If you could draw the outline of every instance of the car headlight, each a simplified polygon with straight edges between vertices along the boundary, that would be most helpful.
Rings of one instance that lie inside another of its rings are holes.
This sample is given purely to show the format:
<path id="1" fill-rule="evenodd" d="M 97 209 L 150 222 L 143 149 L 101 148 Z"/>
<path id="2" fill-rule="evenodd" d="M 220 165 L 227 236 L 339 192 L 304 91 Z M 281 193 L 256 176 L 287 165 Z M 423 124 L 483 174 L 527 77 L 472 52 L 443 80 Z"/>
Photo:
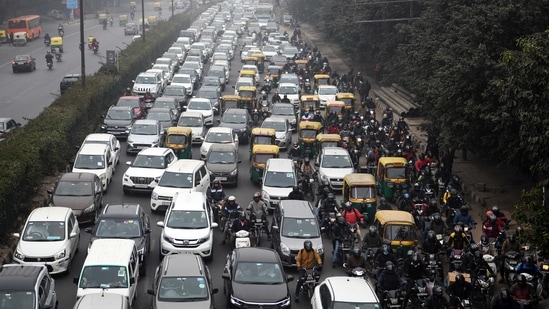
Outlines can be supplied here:
<path id="1" fill-rule="evenodd" d="M 159 143 L 159 142 L 160 141 L 156 140 L 152 142 L 151 146 L 153 147 L 157 147 Z"/>
<path id="2" fill-rule="evenodd" d="M 63 249 L 63 250 L 54 255 L 54 259 L 57 260 L 62 259 L 66 257 L 66 249 Z"/>
<path id="3" fill-rule="evenodd" d="M 230 299 L 231 303 L 232 304 L 236 306 L 241 307 L 245 304 L 242 301 L 237 298 L 233 296 L 232 295 Z"/>
<path id="4" fill-rule="evenodd" d="M 282 141 L 286 139 L 286 134 L 285 134 L 281 136 L 280 139 Z"/>
<path id="5" fill-rule="evenodd" d="M 288 297 L 287 299 L 283 300 L 280 304 L 281 307 L 285 307 L 290 306 L 291 302 L 291 299 Z"/>
<path id="6" fill-rule="evenodd" d="M 25 259 L 25 255 L 20 252 L 21 251 L 16 250 L 14 254 L 14 256 L 16 259 L 23 260 Z"/>
<path id="7" fill-rule="evenodd" d="M 127 125 L 126 128 L 126 130 L 129 130 L 127 131 L 131 130 L 132 126 L 133 125 Z"/>
<path id="8" fill-rule="evenodd" d="M 84 213 L 89 213 L 93 211 L 94 211 L 95 206 L 96 205 L 92 204 L 91 205 L 84 209 L 83 212 Z"/>
<path id="9" fill-rule="evenodd" d="M 326 181 L 330 182 L 329 181 L 329 179 L 327 175 L 323 174 L 321 174 L 321 180 Z"/>
<path id="10" fill-rule="evenodd" d="M 290 256 L 291 251 L 290 251 L 289 247 L 285 244 L 284 243 L 280 243 L 280 250 L 282 254 L 286 256 Z"/>
<path id="11" fill-rule="evenodd" d="M 293 125 L 297 124 L 296 123 L 296 120 L 294 119 L 293 119 L 289 122 Z"/>
<path id="12" fill-rule="evenodd" d="M 320 255 L 322 255 L 324 251 L 323 250 L 323 246 L 321 243 L 317 249 L 317 253 Z"/>
<path id="13" fill-rule="evenodd" d="M 170 243 L 174 243 L 174 240 L 176 239 L 166 236 L 167 235 L 163 235 L 164 242 L 165 241 Z"/>
<path id="14" fill-rule="evenodd" d="M 262 191 L 262 198 L 266 200 L 270 200 L 270 196 L 269 195 L 266 191 Z"/>
<path id="15" fill-rule="evenodd" d="M 158 195 L 157 193 L 153 191 L 151 195 L 151 199 L 153 200 L 157 200 L 158 199 Z"/>
<path id="16" fill-rule="evenodd" d="M 103 124 L 102 123 L 101 128 L 102 130 L 106 130 L 107 129 L 107 125 Z"/>
<path id="17" fill-rule="evenodd" d="M 130 177 L 126 174 L 124 174 L 123 177 L 123 182 L 130 182 Z"/>
<path id="18" fill-rule="evenodd" d="M 106 173 L 103 173 L 99 175 L 99 177 L 103 182 L 106 178 Z"/>
<path id="19" fill-rule="evenodd" d="M 203 237 L 205 238 L 201 238 L 197 240 L 197 244 L 201 244 L 207 242 L 209 239 L 209 237 Z"/>
<path id="20" fill-rule="evenodd" d="M 232 176 L 233 176 L 237 175 L 238 171 L 238 169 L 236 169 L 229 174 Z"/>

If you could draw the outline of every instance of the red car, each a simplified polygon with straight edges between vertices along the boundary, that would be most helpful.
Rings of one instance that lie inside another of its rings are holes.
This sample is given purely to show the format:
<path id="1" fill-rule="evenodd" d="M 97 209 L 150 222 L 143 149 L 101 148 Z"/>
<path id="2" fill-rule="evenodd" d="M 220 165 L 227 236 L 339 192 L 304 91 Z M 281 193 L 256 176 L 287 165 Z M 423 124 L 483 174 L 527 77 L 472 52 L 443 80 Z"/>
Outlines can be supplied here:
<path id="1" fill-rule="evenodd" d="M 135 113 L 137 117 L 137 119 L 144 119 L 146 116 L 146 112 L 145 103 L 137 96 L 124 96 L 120 97 L 116 105 L 117 106 L 129 106 L 133 108 Z"/>

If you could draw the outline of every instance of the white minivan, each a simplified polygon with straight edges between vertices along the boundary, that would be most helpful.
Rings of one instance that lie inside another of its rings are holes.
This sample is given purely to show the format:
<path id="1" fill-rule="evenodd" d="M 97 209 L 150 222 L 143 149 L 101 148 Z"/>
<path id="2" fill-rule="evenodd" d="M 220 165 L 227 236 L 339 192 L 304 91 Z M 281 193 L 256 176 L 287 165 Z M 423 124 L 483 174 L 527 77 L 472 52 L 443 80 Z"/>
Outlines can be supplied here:
<path id="1" fill-rule="evenodd" d="M 77 285 L 77 298 L 90 294 L 99 293 L 110 293 L 119 294 L 125 296 L 131 305 L 136 296 L 139 274 L 139 256 L 133 239 L 97 239 L 93 243 L 85 260 L 78 278 L 73 278 L 73 282 Z"/>
<path id="2" fill-rule="evenodd" d="M 297 175 L 293 161 L 290 159 L 272 158 L 267 161 L 263 177 L 262 186 L 262 195 L 265 202 L 270 209 L 277 208 L 281 200 L 285 200 L 293 189 L 293 187 L 297 185 Z"/>
<path id="3" fill-rule="evenodd" d="M 210 176 L 206 168 L 205 161 L 189 159 L 179 160 L 173 165 L 166 169 L 164 173 L 153 190 L 151 197 L 150 205 L 152 211 L 156 211 L 160 208 L 167 208 L 171 205 L 172 200 L 176 193 L 194 192 L 195 191 L 200 192 L 205 194 L 210 184 Z"/>
<path id="4" fill-rule="evenodd" d="M 102 183 L 103 191 L 106 192 L 108 184 L 112 181 L 113 171 L 113 160 L 109 146 L 104 144 L 84 144 L 77 153 L 72 170 L 73 173 L 93 173 L 99 176 Z"/>

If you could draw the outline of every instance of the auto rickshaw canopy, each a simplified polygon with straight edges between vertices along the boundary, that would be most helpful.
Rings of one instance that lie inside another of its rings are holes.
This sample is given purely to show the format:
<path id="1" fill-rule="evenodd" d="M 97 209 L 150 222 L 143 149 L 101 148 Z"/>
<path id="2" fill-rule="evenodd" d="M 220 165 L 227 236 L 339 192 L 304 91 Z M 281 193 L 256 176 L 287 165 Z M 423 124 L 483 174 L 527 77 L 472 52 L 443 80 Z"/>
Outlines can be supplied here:
<path id="1" fill-rule="evenodd" d="M 396 225 L 402 225 L 406 226 L 409 225 L 415 225 L 415 222 L 413 216 L 410 212 L 405 211 L 393 210 L 378 210 L 375 217 L 377 221 L 379 221 L 381 225 L 391 224 Z"/>
<path id="2" fill-rule="evenodd" d="M 314 80 L 315 86 L 322 85 L 330 85 L 330 75 L 326 74 L 315 74 L 314 76 Z"/>
<path id="3" fill-rule="evenodd" d="M 301 97 L 301 111 L 302 115 L 305 111 L 315 111 L 320 109 L 320 100 L 318 95 L 304 95 L 302 96 Z"/>
<path id="4" fill-rule="evenodd" d="M 268 128 L 253 128 L 251 134 L 251 143 L 252 147 L 258 144 L 267 145 L 275 145 L 276 143 L 276 132 L 274 129 Z"/>
<path id="5" fill-rule="evenodd" d="M 262 164 L 264 165 L 269 158 L 275 158 L 279 157 L 280 150 L 279 146 L 275 145 L 256 144 L 255 146 L 254 144 L 252 151 L 252 156 L 256 159 L 252 159 L 252 164 L 256 163 L 257 164 Z M 265 155 L 263 156 L 257 156 L 259 155 Z"/>
<path id="6" fill-rule="evenodd" d="M 256 72 L 253 70 L 241 70 L 239 74 L 240 77 L 251 77 L 253 80 L 254 82 L 254 86 L 258 81 L 256 79 Z"/>
<path id="7" fill-rule="evenodd" d="M 248 100 L 255 99 L 257 90 L 255 86 L 241 86 L 239 89 L 239 95 L 241 100 Z"/>
<path id="8" fill-rule="evenodd" d="M 236 95 L 223 95 L 221 99 L 222 99 L 221 105 L 222 103 L 222 110 L 223 112 L 231 108 L 241 108 L 240 104 L 241 100 L 240 96 Z"/>
<path id="9" fill-rule="evenodd" d="M 167 147 L 172 148 L 181 148 L 187 145 L 190 145 L 192 141 L 192 129 L 188 127 L 170 127 L 166 129 L 166 143 Z"/>
<path id="10" fill-rule="evenodd" d="M 392 173 L 389 168 L 394 167 L 401 167 L 405 169 L 407 166 L 408 162 L 405 158 L 401 157 L 382 157 L 378 159 L 378 172 L 383 173 L 382 177 L 390 179 L 406 178 L 406 173 L 402 174 L 399 170 Z"/>
<path id="11" fill-rule="evenodd" d="M 120 15 L 119 18 L 119 26 L 123 27 L 124 26 L 127 24 L 128 19 L 128 15 Z"/>
<path id="12" fill-rule="evenodd" d="M 147 16 L 147 20 L 150 25 L 156 25 L 158 23 L 158 19 L 156 15 L 152 15 L 148 17 Z"/>
<path id="13" fill-rule="evenodd" d="M 7 33 L 7 31 L 2 29 L 0 31 L 0 43 L 7 43 L 8 38 Z"/>
<path id="14" fill-rule="evenodd" d="M 345 108 L 348 109 L 354 109 L 355 97 L 353 93 L 337 93 L 336 95 L 336 99 L 337 101 L 341 101 L 345 103 Z"/>
<path id="15" fill-rule="evenodd" d="M 257 67 L 257 60 L 258 62 L 257 58 L 252 56 L 249 56 L 244 58 L 244 64 L 247 65 L 256 65 Z"/>
<path id="16" fill-rule="evenodd" d="M 325 147 L 339 147 L 340 144 L 342 139 L 340 135 L 338 134 L 332 134 L 320 133 L 322 134 L 318 134 L 316 138 L 319 144 L 319 148 L 321 149 Z"/>
<path id="17" fill-rule="evenodd" d="M 107 19 L 107 14 L 105 13 L 102 13 L 98 14 L 98 18 L 100 24 L 101 23 Z"/>
<path id="18" fill-rule="evenodd" d="M 269 75 L 270 73 L 272 78 L 279 77 L 281 73 L 283 67 L 274 65 L 269 65 L 267 68 Z"/>
<path id="19" fill-rule="evenodd" d="M 299 60 L 295 60 L 295 65 L 296 63 L 297 69 L 298 71 L 302 69 L 305 70 L 306 70 L 306 69 L 308 62 L 307 60 L 297 59 Z"/>
<path id="20" fill-rule="evenodd" d="M 345 103 L 341 101 L 327 101 L 326 103 L 325 112 L 325 116 L 326 120 L 327 118 L 331 113 L 336 113 L 334 114 L 338 115 L 340 119 L 343 115 L 344 110 L 345 106 Z"/>
<path id="21" fill-rule="evenodd" d="M 316 137 L 320 131 L 322 127 L 322 124 L 318 122 L 306 121 L 301 121 L 299 124 L 299 132 L 298 136 L 301 140 L 303 138 L 316 140 Z"/>

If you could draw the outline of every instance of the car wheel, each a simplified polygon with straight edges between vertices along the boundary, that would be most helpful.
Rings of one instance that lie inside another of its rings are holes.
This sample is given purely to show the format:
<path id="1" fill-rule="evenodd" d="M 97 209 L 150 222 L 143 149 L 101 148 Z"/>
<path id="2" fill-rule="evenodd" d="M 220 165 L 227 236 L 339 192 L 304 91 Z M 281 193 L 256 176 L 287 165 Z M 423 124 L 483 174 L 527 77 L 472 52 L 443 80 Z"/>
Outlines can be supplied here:
<path id="1" fill-rule="evenodd" d="M 15 69 L 13 69 L 13 73 L 17 73 L 17 70 Z"/>
<path id="2" fill-rule="evenodd" d="M 123 188 L 123 193 L 129 195 L 130 195 L 131 191 L 129 189 Z"/>
<path id="3" fill-rule="evenodd" d="M 139 275 L 141 276 L 145 276 L 146 274 L 146 264 L 144 263 L 140 266 L 139 271 Z"/>

